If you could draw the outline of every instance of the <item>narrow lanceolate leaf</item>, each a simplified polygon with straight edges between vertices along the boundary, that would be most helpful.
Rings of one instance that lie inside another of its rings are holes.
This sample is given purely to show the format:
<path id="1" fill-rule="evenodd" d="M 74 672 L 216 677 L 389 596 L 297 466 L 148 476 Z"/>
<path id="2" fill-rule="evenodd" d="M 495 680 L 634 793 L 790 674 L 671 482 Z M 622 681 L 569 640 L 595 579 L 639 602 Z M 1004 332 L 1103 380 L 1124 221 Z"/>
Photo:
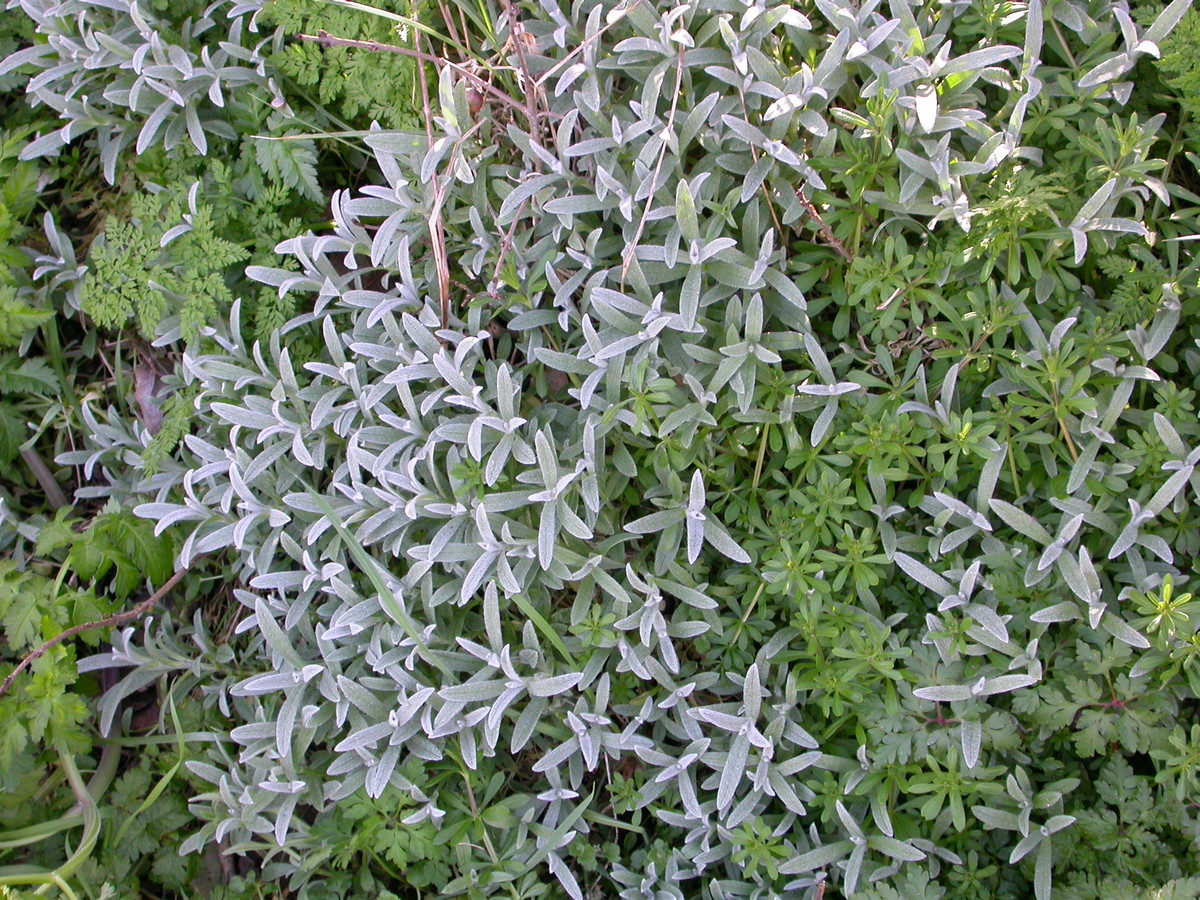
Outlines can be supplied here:
<path id="1" fill-rule="evenodd" d="M 1045 624 L 1075 620 L 1080 617 L 1078 604 L 1073 601 L 1063 601 L 1063 602 L 1046 607 L 1037 611 L 1029 616 L 1032 621 Z"/>
<path id="2" fill-rule="evenodd" d="M 1053 542 L 1053 538 L 1046 529 L 1031 516 L 1010 503 L 994 497 L 989 503 L 990 508 L 1008 525 L 1019 533 L 1043 544 L 1049 544 Z"/>
<path id="3" fill-rule="evenodd" d="M 1063 815 L 1061 814 L 1050 817 L 1043 826 L 1043 828 L 1047 834 L 1053 834 L 1064 829 L 1072 824 L 1076 821 L 1076 817 L 1071 815 Z"/>
<path id="4" fill-rule="evenodd" d="M 1038 852 L 1035 858 L 1035 875 L 1034 879 L 1035 895 L 1035 900 L 1052 900 L 1052 880 L 1053 848 L 1051 842 L 1047 840 L 1038 848 Z"/>
<path id="5" fill-rule="evenodd" d="M 1024 674 L 1007 674 L 985 679 L 971 692 L 986 696 L 1014 691 L 1037 683 L 1037 679 L 1032 676 Z"/>
<path id="6" fill-rule="evenodd" d="M 1009 863 L 1014 864 L 1018 862 L 1035 849 L 1046 837 L 1039 831 L 1033 831 L 1032 833 L 1024 837 L 1012 850 L 1009 857 Z"/>
<path id="7" fill-rule="evenodd" d="M 746 716 L 753 721 L 759 715 L 763 693 L 758 666 L 755 662 L 747 671 L 743 687 L 744 704 Z"/>
<path id="8" fill-rule="evenodd" d="M 724 555 L 736 562 L 746 564 L 751 563 L 751 558 L 748 553 L 737 544 L 725 529 L 711 518 L 707 518 L 703 523 L 704 537 L 712 546 Z"/>
<path id="9" fill-rule="evenodd" d="M 993 610 L 981 604 L 971 603 L 964 608 L 966 613 L 977 622 L 989 633 L 1004 644 L 1009 641 L 1009 634 L 1003 619 Z"/>
<path id="10" fill-rule="evenodd" d="M 897 552 L 893 559 L 903 571 L 923 586 L 943 597 L 956 593 L 955 589 L 947 580 L 924 564 L 909 555 L 902 552 Z"/>
<path id="11" fill-rule="evenodd" d="M 853 382 L 841 382 L 834 384 L 806 384 L 798 387 L 797 391 L 802 394 L 821 397 L 834 397 L 862 391 L 862 386 Z"/>
<path id="12" fill-rule="evenodd" d="M 1030 0 L 1026 12 L 1026 24 L 1025 37 L 1022 56 L 1022 77 L 1027 76 L 1040 62 L 1040 56 L 1043 44 L 1043 7 L 1042 0 Z"/>
<path id="13" fill-rule="evenodd" d="M 1130 626 L 1121 617 L 1106 611 L 1101 621 L 1101 627 L 1107 632 L 1118 640 L 1132 647 L 1140 649 L 1148 649 L 1152 644 L 1141 634 Z"/>
<path id="14" fill-rule="evenodd" d="M 1142 36 L 1143 41 L 1156 45 L 1162 42 L 1182 19 L 1192 5 L 1192 0 L 1175 0 L 1163 9 L 1153 23 Z"/>
<path id="15" fill-rule="evenodd" d="M 982 742 L 982 723 L 977 719 L 964 719 L 960 725 L 961 733 L 961 740 L 963 751 L 963 761 L 968 769 L 974 768 L 978 763 Z"/>
<path id="16" fill-rule="evenodd" d="M 733 740 L 724 766 L 722 770 L 717 797 L 717 809 L 722 810 L 727 808 L 732 801 L 736 791 L 746 773 L 746 769 L 749 747 L 749 738 L 745 735 L 739 733 Z"/>
<path id="17" fill-rule="evenodd" d="M 704 535 L 703 520 L 698 515 L 688 514 L 686 521 L 687 557 L 689 564 L 694 564 L 699 557 L 703 546 L 703 539 Z"/>
<path id="18" fill-rule="evenodd" d="M 879 834 L 867 836 L 868 846 L 894 859 L 904 862 L 917 862 L 925 858 L 926 854 L 920 850 L 905 842 Z"/>
<path id="19" fill-rule="evenodd" d="M 848 840 L 844 840 L 816 848 L 798 856 L 779 866 L 780 874 L 795 875 L 804 873 L 828 866 L 844 858 L 852 851 L 854 844 Z"/>
<path id="20" fill-rule="evenodd" d="M 476 703 L 489 701 L 497 697 L 504 692 L 505 686 L 504 682 L 497 680 L 492 681 L 484 681 L 472 682 L 444 687 L 439 692 L 439 696 L 446 700 L 458 703 Z"/>
<path id="21" fill-rule="evenodd" d="M 1000 45 L 973 51 L 951 60 L 941 68 L 939 75 L 943 77 L 964 72 L 973 72 L 978 70 L 1021 55 L 1022 49 L 1012 45 Z"/>
<path id="22" fill-rule="evenodd" d="M 557 535 L 557 511 L 555 502 L 550 502 L 544 506 L 539 522 L 538 535 L 538 560 L 543 570 L 548 570 L 553 562 Z"/>
<path id="23" fill-rule="evenodd" d="M 535 697 L 553 697 L 573 688 L 581 680 L 582 675 L 578 673 L 569 673 L 561 675 L 536 677 L 530 680 L 527 686 L 530 694 Z"/>
<path id="24" fill-rule="evenodd" d="M 921 699 L 938 702 L 952 702 L 968 700 L 973 696 L 970 686 L 960 685 L 941 685 L 915 689 L 913 694 Z"/>
<path id="25" fill-rule="evenodd" d="M 346 753 L 361 749 L 375 746 L 380 740 L 384 740 L 395 731 L 395 727 L 387 722 L 360 729 L 335 746 L 335 751 Z"/>
<path id="26" fill-rule="evenodd" d="M 845 865 L 844 876 L 844 886 L 846 894 L 851 896 L 855 893 L 858 882 L 861 876 L 863 863 L 865 859 L 867 848 L 866 843 L 857 843 L 851 853 Z"/>
<path id="27" fill-rule="evenodd" d="M 1018 831 L 1020 826 L 1018 817 L 1013 813 L 979 805 L 972 807 L 972 812 L 980 822 L 990 829 L 1002 829 L 1012 831 Z"/>
<path id="28" fill-rule="evenodd" d="M 685 513 L 680 509 L 669 509 L 650 514 L 634 521 L 625 526 L 625 530 L 634 534 L 648 534 L 661 531 L 683 520 Z"/>
<path id="29" fill-rule="evenodd" d="M 811 333 L 806 333 L 804 337 L 805 348 L 820 379 L 826 383 L 833 383 L 835 379 L 833 371 L 828 359 L 821 345 Z"/>
<path id="30" fill-rule="evenodd" d="M 687 182 L 680 178 L 676 192 L 676 217 L 684 241 L 695 241 L 700 239 L 700 233 L 695 202 Z"/>

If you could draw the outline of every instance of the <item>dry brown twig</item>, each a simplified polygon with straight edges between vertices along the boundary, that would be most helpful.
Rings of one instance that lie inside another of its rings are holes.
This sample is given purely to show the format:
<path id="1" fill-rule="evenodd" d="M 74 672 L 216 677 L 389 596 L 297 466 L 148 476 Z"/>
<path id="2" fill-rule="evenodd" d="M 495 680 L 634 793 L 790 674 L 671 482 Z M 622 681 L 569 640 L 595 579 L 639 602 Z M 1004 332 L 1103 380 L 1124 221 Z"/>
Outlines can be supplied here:
<path id="1" fill-rule="evenodd" d="M 819 210 L 813 202 L 803 194 L 803 188 L 796 188 L 795 193 L 798 200 L 808 215 L 816 222 L 820 239 L 848 263 L 853 263 L 853 257 L 842 242 L 834 233 L 822 217 Z"/>
<path id="2" fill-rule="evenodd" d="M 424 125 L 427 138 L 427 148 L 433 146 L 432 117 L 431 106 L 425 67 L 422 65 L 417 67 L 419 84 L 422 98 L 424 117 Z M 418 45 L 416 49 L 421 53 L 419 43 L 422 35 L 416 34 L 415 39 Z"/>
<path id="3" fill-rule="evenodd" d="M 540 143 L 542 131 L 539 99 L 542 93 L 541 88 L 531 76 L 526 55 L 527 40 L 533 40 L 519 20 L 515 6 L 508 0 L 501 0 L 509 21 L 510 34 L 508 41 L 512 45 L 519 63 L 521 78 L 521 86 L 525 93 L 526 113 L 529 120 L 533 138 Z"/>
<path id="4" fill-rule="evenodd" d="M 475 54 L 470 42 L 470 29 L 467 22 L 464 11 L 461 6 L 457 6 L 457 10 L 462 27 L 463 39 L 462 43 L 467 51 L 469 57 L 473 57 Z"/>
<path id="5" fill-rule="evenodd" d="M 439 184 L 435 189 L 436 197 L 434 208 L 430 215 L 429 224 L 435 268 L 438 280 L 440 319 L 441 327 L 443 331 L 449 328 L 450 310 L 450 277 L 448 261 L 446 257 L 444 224 L 442 216 L 442 191 Z"/>
<path id="6" fill-rule="evenodd" d="M 450 269 L 445 247 L 445 232 L 442 211 L 448 185 L 435 171 L 433 175 L 434 195 L 433 205 L 428 221 L 436 273 L 438 278 L 440 322 L 442 330 L 448 330 L 451 310 L 450 305 Z M 450 152 L 448 167 L 452 169 L 462 144 L 481 127 L 482 122 L 478 122 L 457 139 Z"/>
<path id="7" fill-rule="evenodd" d="M 683 61 L 684 49 L 681 45 L 678 53 L 675 86 L 670 110 L 651 183 L 650 193 L 647 197 L 634 235 L 624 256 L 621 271 L 621 284 L 624 285 L 628 270 L 633 260 L 649 214 L 654 202 L 654 195 L 659 186 L 659 180 L 667 148 L 666 134 L 674 134 L 674 125 L 681 90 L 684 66 Z"/>
<path id="8" fill-rule="evenodd" d="M 71 505 L 68 499 L 49 468 L 34 448 L 23 448 L 20 452 L 21 458 L 37 482 L 52 509 L 60 509 Z"/>
<path id="9" fill-rule="evenodd" d="M 155 606 L 183 577 L 187 571 L 186 567 L 177 571 L 161 586 L 145 600 L 130 610 L 112 615 L 100 620 L 75 626 L 64 631 L 47 641 L 24 657 L 12 672 L 0 684 L 0 699 L 7 694 L 18 675 L 48 651 L 62 642 L 86 631 L 99 628 L 114 627 L 139 618 Z"/>
<path id="10" fill-rule="evenodd" d="M 506 105 L 521 112 L 528 118 L 531 130 L 539 127 L 537 114 L 530 97 L 524 106 L 497 89 L 487 80 L 472 72 L 466 67 L 420 49 L 414 49 L 373 41 L 366 41 L 336 37 L 322 30 L 315 35 L 301 34 L 294 35 L 299 40 L 313 42 L 325 46 L 351 47 L 374 52 L 387 52 L 405 55 L 436 65 L 447 66 Z M 442 207 L 445 197 L 445 187 L 435 172 L 434 177 L 434 201 L 428 222 L 438 286 L 440 321 L 442 329 L 449 328 L 450 312 L 450 272 L 446 251 Z M 432 147 L 432 106 L 424 67 L 418 67 L 418 79 L 422 97 L 427 143 Z M 476 131 L 482 123 L 482 119 L 460 137 L 451 153 L 451 166 L 459 144 Z"/>
<path id="11" fill-rule="evenodd" d="M 437 4 L 443 23 L 446 27 L 448 35 L 455 44 L 464 44 L 458 33 L 452 16 L 446 6 L 443 0 L 437 0 Z"/>
<path id="12" fill-rule="evenodd" d="M 553 65 L 537 79 L 536 84 L 540 87 L 580 52 L 584 51 L 592 42 L 599 39 L 611 28 L 620 22 L 624 16 L 613 19 L 573 49 L 565 56 Z M 625 17 L 645 0 L 636 0 L 624 11 Z"/>
<path id="13" fill-rule="evenodd" d="M 528 200 L 523 200 L 516 211 L 514 220 L 504 236 L 500 245 L 495 266 L 487 288 L 489 296 L 496 299 L 500 296 L 496 287 L 503 264 L 512 245 L 516 229 Z"/>

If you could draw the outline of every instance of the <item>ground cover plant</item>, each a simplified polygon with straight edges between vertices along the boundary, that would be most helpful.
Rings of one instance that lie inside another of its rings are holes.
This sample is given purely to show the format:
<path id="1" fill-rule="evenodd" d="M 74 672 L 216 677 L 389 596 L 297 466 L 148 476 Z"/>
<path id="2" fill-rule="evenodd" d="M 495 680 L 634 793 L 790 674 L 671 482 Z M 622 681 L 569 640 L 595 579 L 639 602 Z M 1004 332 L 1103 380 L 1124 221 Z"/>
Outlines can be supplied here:
<path id="1" fill-rule="evenodd" d="M 12 291 L 32 310 L 54 308 L 157 349 L 164 423 L 152 425 L 136 389 L 78 407 L 88 446 L 55 452 L 90 481 L 75 500 L 105 504 L 73 528 L 65 513 L 10 536 L 9 582 L 39 581 L 40 626 L 5 598 L 9 657 L 177 577 L 192 587 L 174 610 L 112 632 L 107 649 L 56 648 L 57 679 L 85 678 L 58 721 L 60 766 L 84 807 L 72 760 L 133 727 L 133 704 L 149 694 L 161 730 L 110 800 L 127 815 L 156 779 L 194 867 L 206 847 L 254 861 L 263 881 L 232 882 L 223 893 L 503 897 L 1196 897 L 1200 603 L 1195 602 L 1199 348 L 1192 34 L 1199 20 L 1184 2 L 1134 8 L 1119 2 L 709 4 L 597 3 L 367 9 L 348 3 L 167 10 L 152 28 L 113 5 L 37 6 L 25 11 L 49 39 L 0 70 L 36 65 L 31 94 L 62 118 L 18 155 L 79 151 L 115 186 L 84 255 L 54 230 L 38 274 Z M 137 889 L 115 858 L 120 840 L 105 844 L 88 872 L 59 844 L 84 893 Z M 45 736 L 36 705 L 45 677 L 4 700 L 33 743 Z M 388 58 L 409 113 L 365 92 L 364 69 Z M 163 855 L 150 874 L 162 892 L 205 893 L 199 868 L 171 870 Z M 31 761 L 16 777 L 26 791 L 52 789 Z M 205 571 L 230 585 L 221 605 L 203 596 Z M 69 43 L 86 29 L 111 72 Z M 148 75 L 113 42 L 158 54 Z M 86 679 L 115 671 L 124 676 L 100 696 Z M 194 74 L 218 47 L 232 62 Z M 158 78 L 169 104 L 135 88 Z"/>
<path id="2" fill-rule="evenodd" d="M 81 4 L 16 7 L 0 14 L 0 112 L 4 121 L 0 166 L 0 455 L 5 470 L 0 523 L 0 654 L 0 772 L 0 894 L 61 892 L 69 897 L 196 895 L 218 889 L 230 897 L 264 895 L 251 866 L 236 866 L 216 852 L 181 857 L 179 844 L 197 828 L 187 801 L 202 785 L 182 765 L 202 742 L 228 739 L 229 719 L 189 696 L 202 672 L 206 689 L 238 673 L 220 567 L 194 568 L 184 585 L 174 571 L 174 544 L 118 500 L 81 489 L 90 476 L 58 458 L 85 445 L 95 426 L 88 402 L 115 402 L 155 435 L 143 460 L 168 459 L 189 423 L 186 395 L 163 390 L 173 364 L 170 346 L 151 346 L 163 332 L 192 340 L 210 319 L 226 317 L 235 291 L 253 302 L 254 326 L 266 335 L 295 312 L 273 292 L 246 293 L 245 263 L 271 261 L 276 242 L 322 216 L 313 139 L 293 139 L 265 67 L 244 81 L 264 91 L 257 99 L 243 90 L 232 104 L 221 158 L 203 158 L 189 142 L 122 152 L 123 143 L 163 125 L 163 108 L 129 103 L 131 55 L 119 50 L 122 41 L 165 56 L 187 73 L 214 52 L 251 58 L 263 35 L 216 32 L 200 7 L 143 8 Z M 197 623 L 176 643 L 168 623 L 138 673 L 149 688 L 123 697 L 125 720 L 97 734 L 95 700 L 115 679 L 78 672 L 77 658 L 95 652 L 109 627 L 136 620 L 172 589 L 176 613 Z M 184 128 L 189 141 L 211 126 L 212 107 L 198 101 L 165 130 L 204 119 L 202 130 Z M 218 72 L 227 80 L 246 77 L 226 64 Z M 319 124 L 328 113 L 314 108 L 309 119 Z"/>

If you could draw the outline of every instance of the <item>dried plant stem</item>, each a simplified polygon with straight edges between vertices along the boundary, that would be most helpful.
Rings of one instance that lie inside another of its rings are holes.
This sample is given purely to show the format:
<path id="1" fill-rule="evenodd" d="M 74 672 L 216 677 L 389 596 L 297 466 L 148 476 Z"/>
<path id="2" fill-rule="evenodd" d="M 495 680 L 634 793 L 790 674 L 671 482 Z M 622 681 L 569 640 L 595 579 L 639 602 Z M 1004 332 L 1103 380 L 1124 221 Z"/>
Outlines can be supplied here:
<path id="1" fill-rule="evenodd" d="M 466 20 L 465 13 L 462 8 L 458 5 L 457 10 L 463 33 L 463 42 L 469 56 L 475 55 L 470 42 L 470 29 Z"/>
<path id="2" fill-rule="evenodd" d="M 434 141 L 432 127 L 432 112 L 426 72 L 424 66 L 417 66 L 418 81 L 422 99 L 423 119 L 427 140 L 427 147 L 432 148 Z M 420 53 L 420 35 L 415 35 L 415 41 L 416 45 L 415 49 Z"/>
<path id="3" fill-rule="evenodd" d="M 525 93 L 526 115 L 529 121 L 533 139 L 540 143 L 541 135 L 541 125 L 538 98 L 540 94 L 540 87 L 533 81 L 528 65 L 525 50 L 524 36 L 526 33 L 517 16 L 517 10 L 509 0 L 502 0 L 509 23 L 510 39 L 517 57 L 522 78 L 521 86 Z"/>
<path id="4" fill-rule="evenodd" d="M 451 174 L 442 179 L 435 170 L 432 176 L 434 191 L 433 206 L 428 220 L 439 293 L 440 323 L 443 330 L 448 329 L 451 314 L 450 293 L 450 272 L 448 258 L 446 253 L 444 220 L 442 212 L 448 187 L 454 180 Z M 448 162 L 448 168 L 452 169 L 462 144 L 481 127 L 483 121 L 479 121 L 458 138 L 451 150 Z"/>
<path id="5" fill-rule="evenodd" d="M 25 448 L 20 451 L 21 458 L 35 478 L 43 492 L 49 505 L 53 509 L 60 509 L 71 505 L 62 489 L 46 464 L 35 450 L 31 448 Z"/>
<path id="6" fill-rule="evenodd" d="M 494 298 L 499 298 L 499 293 L 496 287 L 504 261 L 512 245 L 516 229 L 528 200 L 523 200 L 516 212 L 512 223 L 503 238 L 498 250 L 497 259 L 488 287 L 488 294 Z"/>
<path id="7" fill-rule="evenodd" d="M 605 34 L 608 30 L 622 20 L 623 16 L 612 20 L 573 49 L 565 56 L 553 65 L 537 79 L 536 83 L 540 88 L 551 77 L 570 62 L 575 56 L 586 49 L 592 42 L 597 40 Z M 641 4 L 645 0 L 636 0 L 624 11 L 626 15 Z"/>
<path id="8" fill-rule="evenodd" d="M 145 600 L 132 609 L 112 615 L 103 619 L 75 626 L 64 631 L 47 641 L 24 657 L 14 670 L 0 684 L 0 697 L 5 696 L 20 673 L 48 651 L 59 644 L 79 634 L 93 629 L 118 626 L 141 617 L 159 603 L 164 596 L 173 589 L 188 571 L 186 567 L 177 571 L 160 587 Z"/>
<path id="9" fill-rule="evenodd" d="M 1060 416 L 1056 419 L 1065 442 L 1066 446 L 1073 461 L 1078 461 L 1079 455 L 1078 451 L 1075 445 L 1065 422 Z"/>
<path id="10" fill-rule="evenodd" d="M 466 46 L 464 42 L 459 36 L 452 16 L 442 0 L 437 0 L 438 9 L 446 28 L 448 34 L 455 43 Z"/>
<path id="11" fill-rule="evenodd" d="M 819 210 L 813 202 L 804 195 L 802 188 L 797 188 L 795 192 L 797 198 L 807 213 L 818 224 L 818 234 L 822 241 L 829 246 L 848 263 L 853 263 L 853 257 L 840 239 L 836 236 L 820 214 Z"/>
<path id="12" fill-rule="evenodd" d="M 681 46 L 677 58 L 677 67 L 675 84 L 671 106 L 666 127 L 661 138 L 661 143 L 648 195 L 634 235 L 624 256 L 621 271 L 621 284 L 624 285 L 627 272 L 633 260 L 649 214 L 654 203 L 654 195 L 658 188 L 660 175 L 667 149 L 666 134 L 674 133 L 674 125 L 682 84 L 684 66 L 683 61 L 683 49 Z"/>
<path id="13" fill-rule="evenodd" d="M 440 324 L 443 331 L 449 328 L 450 312 L 450 278 L 448 261 L 446 256 L 444 224 L 442 216 L 442 194 L 440 186 L 437 190 L 438 198 L 429 220 L 429 226 L 436 273 L 437 274 L 440 317 Z"/>

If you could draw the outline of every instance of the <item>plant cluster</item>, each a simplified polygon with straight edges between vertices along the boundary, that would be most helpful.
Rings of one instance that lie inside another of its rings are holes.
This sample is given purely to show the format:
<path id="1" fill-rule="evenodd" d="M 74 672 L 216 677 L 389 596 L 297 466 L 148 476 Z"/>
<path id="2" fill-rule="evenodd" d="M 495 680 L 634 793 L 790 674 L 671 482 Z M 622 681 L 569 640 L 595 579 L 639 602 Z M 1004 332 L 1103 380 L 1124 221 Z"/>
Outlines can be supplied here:
<path id="1" fill-rule="evenodd" d="M 172 361 L 142 341 L 166 334 L 192 339 L 210 320 L 228 315 L 233 289 L 245 281 L 242 260 L 269 259 L 279 237 L 302 227 L 321 197 L 313 170 L 302 172 L 309 185 L 287 176 L 286 159 L 315 160 L 312 142 L 289 141 L 277 168 L 255 163 L 256 133 L 274 128 L 270 104 L 240 91 L 239 98 L 268 112 L 234 119 L 228 133 L 244 140 L 242 156 L 205 162 L 192 146 L 146 147 L 143 156 L 103 151 L 110 141 L 125 142 L 138 112 L 121 97 L 124 125 L 105 115 L 88 138 L 86 122 L 67 127 L 70 146 L 51 146 L 78 106 L 54 101 L 118 87 L 116 40 L 144 36 L 143 45 L 160 44 L 171 22 L 190 35 L 201 10 L 175 8 L 149 26 L 136 5 L 59 8 L 39 19 L 19 9 L 0 13 L 0 104 L 6 128 L 0 143 L 0 461 L 6 470 L 0 500 L 0 716 L 3 801 L 0 806 L 0 891 L 5 897 L 59 890 L 66 896 L 111 897 L 190 889 L 227 880 L 218 855 L 182 857 L 178 847 L 194 827 L 186 800 L 200 787 L 183 766 L 186 746 L 227 733 L 230 725 L 217 708 L 188 703 L 189 674 L 205 673 L 207 684 L 236 669 L 231 650 L 206 637 L 221 598 L 206 596 L 202 580 L 180 589 L 197 614 L 185 637 L 142 667 L 143 683 L 131 693 L 112 689 L 113 679 L 81 672 L 76 658 L 99 647 L 106 628 L 145 610 L 144 588 L 173 584 L 174 544 L 116 500 L 95 503 L 96 492 L 67 497 L 87 476 L 55 458 L 84 444 L 96 424 L 83 398 L 112 397 L 160 436 L 143 460 L 169 455 L 189 424 L 183 396 L 163 397 L 161 379 Z M 295 312 L 272 295 L 256 312 L 265 332 Z M 23 97 L 33 58 L 51 64 L 40 80 L 42 106 L 29 106 Z M 109 712 L 103 738 L 97 734 L 95 709 L 102 692 L 125 701 L 124 717 Z M 96 189 L 103 168 L 121 157 L 120 182 L 111 192 Z M 142 87 L 152 93 L 171 78 L 141 70 Z M 165 52 L 171 64 L 187 69 L 177 47 Z M 170 622 L 156 625 L 157 639 L 170 641 Z M 246 897 L 258 889 L 254 878 L 241 886 Z M 166 735 L 130 735 L 154 726 Z M 183 185 L 182 191 L 160 189 L 154 182 Z M 212 35 L 213 50 L 230 35 Z"/>
<path id="2" fill-rule="evenodd" d="M 301 885 L 327 836 L 319 817 L 399 791 L 413 828 L 432 821 L 454 852 L 445 894 L 532 896 L 543 864 L 565 893 L 731 897 L 817 888 L 879 896 L 1049 896 L 1052 882 L 1080 896 L 1111 896 L 1117 885 L 1159 886 L 1191 873 L 1189 613 L 1153 646 L 1142 613 L 1192 573 L 1196 355 L 1189 349 L 1197 277 L 1183 246 L 1192 196 L 1163 178 L 1166 162 L 1154 154 L 1167 111 L 1129 110 L 1133 71 L 1186 11 L 1178 2 L 1141 28 L 1121 4 L 1031 3 L 1021 16 L 976 4 L 855 6 L 829 1 L 807 15 L 789 7 L 596 5 L 498 19 L 497 45 L 522 76 L 524 103 L 472 103 L 476 81 L 447 64 L 440 71 L 435 139 L 428 147 L 383 130 L 365 136 L 387 185 L 333 198 L 335 229 L 282 244 L 296 267 L 251 267 L 253 278 L 315 304 L 262 344 L 246 339 L 238 322 L 182 361 L 205 431 L 187 440 L 192 466 L 143 485 L 156 494 L 138 513 L 183 532 L 180 561 L 230 551 L 262 671 L 233 688 L 255 715 L 199 772 L 213 783 L 196 805 L 210 835 L 268 854 Z M 322 342 L 318 359 L 296 365 L 288 346 L 301 337 Z M 611 845 L 603 866 L 580 848 L 598 839 Z M 129 431 L 108 452 L 136 453 L 140 438 Z"/>
<path id="3" fill-rule="evenodd" d="M 384 4 L 374 9 L 356 9 L 352 3 L 335 6 L 313 0 L 272 0 L 264 5 L 262 20 L 289 35 L 317 36 L 322 32 L 337 36 L 343 45 L 324 47 L 313 41 L 290 41 L 272 57 L 272 62 L 300 89 L 315 92 L 317 103 L 333 108 L 348 121 L 366 126 L 373 121 L 390 128 L 414 130 L 421 126 L 417 59 L 405 54 L 375 52 L 362 45 L 373 43 L 408 45 L 415 26 L 430 19 L 428 5 L 407 1 Z M 382 18 L 378 11 L 392 12 L 395 18 Z"/>
<path id="4" fill-rule="evenodd" d="M 118 631 L 77 670 L 121 679 L 94 702 L 101 737 L 129 728 L 138 696 L 210 724 L 177 735 L 114 786 L 114 804 L 179 777 L 197 786 L 187 809 L 165 787 L 138 809 L 190 828 L 179 849 L 249 855 L 301 896 L 644 897 L 1089 898 L 1195 896 L 1200 775 L 1200 604 L 1193 600 L 1200 483 L 1200 284 L 1192 254 L 1200 197 L 1190 191 L 1188 48 L 1170 35 L 1196 26 L 1186 0 L 1149 10 L 1110 0 L 998 3 L 819 0 L 809 8 L 736 0 L 671 7 L 634 0 L 451 9 L 433 29 L 428 8 L 376 10 L 345 2 L 195 9 L 191 17 L 73 0 L 27 10 L 49 38 L 0 68 L 39 64 L 30 88 L 67 123 L 24 149 L 30 158 L 88 132 L 109 181 L 185 172 L 190 193 L 156 189 L 116 203 L 80 274 L 72 248 L 56 241 L 38 276 L 96 323 L 183 345 L 160 424 L 141 401 L 79 411 L 89 444 L 57 458 L 103 480 L 78 494 L 113 504 L 85 527 L 49 519 L 3 576 L 18 587 L 0 611 L 12 655 L 88 616 L 70 604 L 126 599 L 130 561 L 173 552 L 180 571 L 217 559 L 235 618 L 218 641 L 211 606 Z M 359 135 L 371 161 L 329 198 L 331 225 L 302 230 L 325 176 L 304 129 L 364 117 L 381 121 Z M 70 689 L 74 651 L 59 644 L 53 662 L 64 736 L 81 732 L 88 707 Z M 363 81 L 373 64 L 394 67 L 412 119 Z M 10 713 L 33 741 L 45 731 L 30 679 Z M 151 874 L 172 892 L 199 875 L 156 857 Z M 282 211 L 258 232 L 232 196 Z M 103 878 L 127 884 L 136 861 L 112 859 Z M 204 159 L 208 134 L 229 139 L 228 159 Z M 232 63 L 207 69 L 209 31 Z M 265 237 L 291 231 L 272 255 Z"/>

